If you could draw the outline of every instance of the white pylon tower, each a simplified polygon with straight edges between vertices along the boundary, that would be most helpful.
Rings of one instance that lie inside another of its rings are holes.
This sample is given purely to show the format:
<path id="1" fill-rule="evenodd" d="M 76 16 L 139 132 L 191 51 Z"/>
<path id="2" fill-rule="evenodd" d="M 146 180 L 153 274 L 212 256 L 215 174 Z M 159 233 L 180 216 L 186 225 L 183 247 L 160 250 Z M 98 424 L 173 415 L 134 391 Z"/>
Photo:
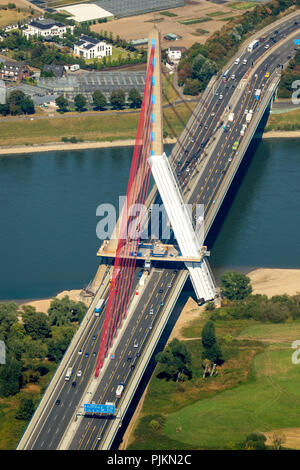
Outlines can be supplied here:
<path id="1" fill-rule="evenodd" d="M 178 185 L 171 168 L 167 157 L 163 150 L 162 100 L 161 66 L 160 47 L 160 33 L 156 27 L 150 32 L 149 45 L 149 49 L 154 46 L 155 47 L 153 80 L 153 94 L 152 98 L 153 112 L 151 119 L 152 123 L 152 150 L 149 159 L 149 164 L 156 184 L 179 246 L 181 253 L 184 258 L 191 258 L 191 261 L 185 262 L 187 268 L 198 300 L 212 300 L 216 294 L 216 287 L 205 257 L 200 261 L 192 261 L 201 257 L 203 239 L 200 241 L 193 227 L 191 216 L 184 203 Z"/>

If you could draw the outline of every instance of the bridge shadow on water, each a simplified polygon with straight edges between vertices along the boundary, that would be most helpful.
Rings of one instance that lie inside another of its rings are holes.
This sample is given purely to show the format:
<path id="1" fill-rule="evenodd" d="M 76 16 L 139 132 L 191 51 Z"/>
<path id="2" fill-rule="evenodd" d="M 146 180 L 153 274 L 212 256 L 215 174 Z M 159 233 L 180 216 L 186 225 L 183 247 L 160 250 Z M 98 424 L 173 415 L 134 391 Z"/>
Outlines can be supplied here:
<path id="1" fill-rule="evenodd" d="M 156 365 L 155 359 L 155 355 L 164 348 L 176 322 L 182 311 L 184 306 L 190 297 L 196 301 L 196 297 L 190 280 L 188 279 L 180 295 L 167 324 L 158 343 L 140 382 L 124 418 L 111 448 L 111 450 L 117 450 L 120 446 L 122 442 L 124 434 L 129 424 L 153 373 Z M 256 151 L 262 140 L 262 134 L 269 116 L 268 109 L 262 118 L 255 135 L 250 144 L 237 172 L 225 197 L 217 216 L 204 243 L 212 250 L 217 237 L 220 231 L 234 199 L 243 180 L 243 178 Z"/>
<path id="2" fill-rule="evenodd" d="M 269 109 L 264 114 L 254 136 L 251 141 L 240 165 L 228 190 L 217 215 L 206 238 L 205 243 L 209 250 L 213 251 L 213 247 L 227 216 L 232 204 L 243 181 L 243 179 L 255 154 L 262 141 L 262 135 L 269 117 Z M 213 272 L 217 282 L 222 270 L 218 269 L 217 271 L 212 267 Z"/>

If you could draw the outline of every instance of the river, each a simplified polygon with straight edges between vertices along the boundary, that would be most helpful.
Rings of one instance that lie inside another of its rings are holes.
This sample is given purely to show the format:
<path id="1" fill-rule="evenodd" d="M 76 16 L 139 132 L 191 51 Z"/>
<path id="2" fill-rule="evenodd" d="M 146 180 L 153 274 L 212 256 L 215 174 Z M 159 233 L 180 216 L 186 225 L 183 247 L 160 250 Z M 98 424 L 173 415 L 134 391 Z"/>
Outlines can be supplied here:
<path id="1" fill-rule="evenodd" d="M 120 148 L 40 153 L 0 157 L 0 300 L 48 298 L 65 289 L 78 289 L 89 283 L 95 273 L 99 261 L 96 256 L 100 241 L 96 235 L 96 209 L 99 204 L 106 203 L 118 204 L 118 196 L 126 193 L 132 149 L 131 147 Z M 258 267 L 300 268 L 300 239 L 299 235 L 300 219 L 300 187 L 299 182 L 300 168 L 299 139 L 270 139 L 260 142 L 231 203 L 211 247 L 211 265 L 216 273 L 231 268 L 246 271 Z"/>

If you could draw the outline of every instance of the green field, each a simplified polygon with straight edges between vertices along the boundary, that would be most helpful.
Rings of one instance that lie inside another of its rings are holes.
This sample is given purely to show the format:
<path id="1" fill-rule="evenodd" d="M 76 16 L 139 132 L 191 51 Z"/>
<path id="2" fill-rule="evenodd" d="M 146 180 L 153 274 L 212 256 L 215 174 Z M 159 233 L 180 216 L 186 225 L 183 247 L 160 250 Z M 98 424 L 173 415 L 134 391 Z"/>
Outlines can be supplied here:
<path id="1" fill-rule="evenodd" d="M 270 114 L 265 131 L 265 132 L 279 130 L 283 131 L 287 131 L 300 130 L 300 109 L 296 109 L 298 110 L 290 111 L 287 113 L 274 114 Z"/>
<path id="2" fill-rule="evenodd" d="M 247 10 L 255 7 L 255 6 L 259 4 L 256 2 L 235 2 L 228 4 L 228 6 L 234 9 L 239 10 Z"/>
<path id="3" fill-rule="evenodd" d="M 203 380 L 201 374 L 201 340 L 195 338 L 200 336 L 205 319 L 193 321 L 190 327 L 184 330 L 185 337 L 195 339 L 185 342 L 192 356 L 193 368 L 193 380 L 180 384 L 159 379 L 159 365 L 151 379 L 139 420 L 136 425 L 133 438 L 127 449 L 234 449 L 252 432 L 266 432 L 278 429 L 299 427 L 298 411 L 300 404 L 300 367 L 291 363 L 291 342 L 300 338 L 300 322 L 287 322 L 283 324 L 260 323 L 248 320 L 216 321 L 216 332 L 222 346 L 225 362 L 218 370 L 218 376 Z M 150 430 L 153 420 L 161 425 L 158 430 Z"/>
<path id="4" fill-rule="evenodd" d="M 300 377 L 299 368 L 291 363 L 291 350 L 282 350 L 280 351 L 269 351 L 259 355 L 254 359 L 253 370 L 255 378 L 251 382 L 234 389 L 223 392 L 212 398 L 205 399 L 174 413 L 169 414 L 165 421 L 164 432 L 169 438 L 188 444 L 192 442 L 197 448 L 225 449 L 234 447 L 237 442 L 241 441 L 251 432 L 264 432 L 282 428 L 295 427 L 299 426 L 298 411 L 300 404 Z M 176 432 L 179 426 L 183 430 Z"/>
<path id="5" fill-rule="evenodd" d="M 70 137 L 74 136 L 85 141 L 108 141 L 134 139 L 136 136 L 139 114 L 138 112 L 127 114 L 121 111 L 114 114 L 107 112 L 100 112 L 96 115 L 89 115 L 89 113 L 84 113 L 71 116 L 67 112 L 63 117 L 39 119 L 34 117 L 33 121 L 25 119 L 15 120 L 9 119 L 1 121 L 0 134 L 1 146 L 5 147 L 8 146 L 42 144 L 56 142 L 60 142 L 63 137 Z M 174 130 L 178 135 L 182 131 L 183 125 L 178 119 L 172 110 L 169 108 L 163 111 Z M 190 115 L 189 110 L 182 104 L 178 104 L 175 108 L 185 124 Z M 170 134 L 166 125 L 165 130 Z M 192 104 L 188 104 L 192 108 Z"/>

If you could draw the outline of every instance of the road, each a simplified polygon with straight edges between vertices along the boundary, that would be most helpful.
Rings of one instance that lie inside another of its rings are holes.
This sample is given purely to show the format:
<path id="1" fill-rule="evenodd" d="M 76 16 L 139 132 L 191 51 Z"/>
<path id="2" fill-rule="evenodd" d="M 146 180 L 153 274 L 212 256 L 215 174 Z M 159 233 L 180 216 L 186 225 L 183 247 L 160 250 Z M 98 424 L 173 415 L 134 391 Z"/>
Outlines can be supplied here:
<path id="1" fill-rule="evenodd" d="M 235 79 L 217 80 L 204 102 L 196 108 L 186 130 L 180 138 L 180 143 L 175 146 L 170 159 L 182 191 L 184 200 L 194 205 L 198 203 L 204 204 L 206 216 L 212 211 L 221 183 L 238 154 L 243 137 L 240 133 L 242 126 L 245 122 L 245 109 L 257 112 L 260 102 L 254 99 L 254 90 L 260 88 L 264 94 L 268 86 L 268 82 L 279 70 L 278 64 L 283 65 L 295 51 L 292 40 L 277 48 L 281 39 L 286 40 L 285 36 L 299 28 L 294 19 L 277 27 L 278 34 L 273 27 L 265 40 L 252 52 L 245 51 L 241 54 L 239 64 L 230 64 L 230 77 L 235 73 Z M 115 402 L 118 408 L 122 407 L 125 392 L 120 399 L 116 399 L 116 389 L 119 383 L 125 383 L 125 391 L 130 382 L 141 359 L 144 348 L 151 337 L 153 327 L 158 320 L 180 272 L 169 266 L 160 267 L 153 266 L 150 277 L 117 347 L 115 359 L 111 360 L 102 376 L 93 399 L 96 403 Z M 80 344 L 73 352 L 69 364 L 73 366 L 73 375 L 71 381 L 66 381 L 62 373 L 55 391 L 45 407 L 45 417 L 32 434 L 26 445 L 27 449 L 56 449 L 63 436 L 67 423 L 72 420 L 95 368 L 96 357 L 92 354 L 98 350 L 104 314 L 104 310 L 99 318 L 93 316 Z M 100 448 L 111 422 L 109 418 L 86 416 L 80 422 L 70 446 L 71 449 L 91 450 Z M 261 61 L 254 75 L 244 82 L 244 86 L 241 90 L 238 86 L 252 70 L 252 63 Z M 228 122 L 228 113 L 234 109 L 235 118 L 225 131 L 222 126 Z M 103 282 L 108 288 L 109 271 Z M 138 285 L 138 267 L 134 287 Z M 77 377 L 78 370 L 82 371 L 81 377 Z M 234 142 L 238 142 L 237 148 L 233 149 Z M 154 314 L 150 315 L 150 309 L 154 309 Z M 247 59 L 247 64 L 243 64 L 243 59 Z M 56 400 L 60 400 L 60 404 L 56 406 Z M 268 49 L 264 48 L 267 44 L 271 45 Z M 76 380 L 76 387 L 71 386 Z M 276 42 L 270 41 L 272 36 Z M 81 348 L 82 354 L 77 354 Z M 155 201 L 159 202 L 159 195 Z M 96 299 L 91 309 L 95 306 Z"/>

